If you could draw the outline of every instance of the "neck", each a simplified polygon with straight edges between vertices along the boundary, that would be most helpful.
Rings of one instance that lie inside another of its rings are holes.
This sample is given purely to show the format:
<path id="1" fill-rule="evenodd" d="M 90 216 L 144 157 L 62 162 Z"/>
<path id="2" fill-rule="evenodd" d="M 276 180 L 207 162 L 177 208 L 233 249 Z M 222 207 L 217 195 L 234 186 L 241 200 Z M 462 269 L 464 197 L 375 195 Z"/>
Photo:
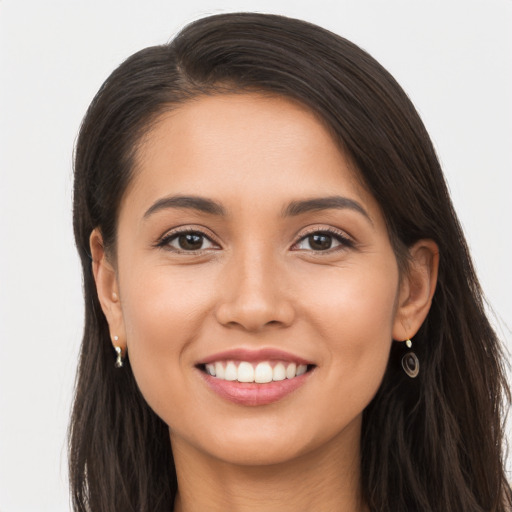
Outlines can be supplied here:
<path id="1" fill-rule="evenodd" d="M 358 512 L 367 512 L 361 496 L 360 479 L 360 464 L 359 435 L 356 440 L 350 435 L 340 439 L 334 439 L 318 449 L 282 463 L 262 466 L 236 465 L 214 459 L 171 437 L 177 473 L 179 491 L 175 503 L 174 512 L 201 512 L 205 510 L 213 512 L 245 512 L 257 510 L 261 512 L 288 512 L 300 510 L 310 510 Z"/>

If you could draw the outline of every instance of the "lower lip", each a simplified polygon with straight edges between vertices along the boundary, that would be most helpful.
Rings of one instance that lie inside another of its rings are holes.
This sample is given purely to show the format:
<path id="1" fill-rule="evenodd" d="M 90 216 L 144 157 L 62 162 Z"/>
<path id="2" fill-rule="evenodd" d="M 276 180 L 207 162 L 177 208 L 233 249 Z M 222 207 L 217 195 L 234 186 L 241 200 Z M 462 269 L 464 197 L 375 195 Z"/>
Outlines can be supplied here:
<path id="1" fill-rule="evenodd" d="M 257 383 L 243 383 L 236 381 L 229 381 L 217 378 L 201 371 L 202 376 L 208 385 L 212 390 L 223 398 L 236 404 L 247 406 L 257 406 L 270 404 L 279 401 L 302 386 L 307 380 L 312 372 L 311 370 L 302 375 L 289 379 L 261 384 Z"/>

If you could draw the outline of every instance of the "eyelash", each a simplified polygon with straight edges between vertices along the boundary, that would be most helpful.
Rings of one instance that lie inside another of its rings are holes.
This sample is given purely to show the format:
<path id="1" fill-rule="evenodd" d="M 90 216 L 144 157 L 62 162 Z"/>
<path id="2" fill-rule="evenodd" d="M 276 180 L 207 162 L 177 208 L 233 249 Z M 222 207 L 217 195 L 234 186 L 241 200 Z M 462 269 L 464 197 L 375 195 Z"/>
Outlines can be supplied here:
<path id="1" fill-rule="evenodd" d="M 341 231 L 331 228 L 312 228 L 302 235 L 298 241 L 294 243 L 292 247 L 297 246 L 301 242 L 305 240 L 309 237 L 313 235 L 326 235 L 331 237 L 338 242 L 339 242 L 340 246 L 323 250 L 310 250 L 316 254 L 330 254 L 330 253 L 354 247 L 354 241 Z M 301 249 L 295 249 L 293 250 L 301 251 Z"/>
<path id="2" fill-rule="evenodd" d="M 186 235 L 196 235 L 200 237 L 204 240 L 206 239 L 211 243 L 218 246 L 218 245 L 212 238 L 212 237 L 203 232 L 201 229 L 196 229 L 185 228 L 181 229 L 178 229 L 166 234 L 157 242 L 156 247 L 162 248 L 178 253 L 182 253 L 191 255 L 203 253 L 206 250 L 211 250 L 211 248 L 205 249 L 191 250 L 187 250 L 175 248 L 170 245 L 171 242 L 177 239 L 181 236 Z"/>
<path id="3" fill-rule="evenodd" d="M 340 246 L 323 250 L 317 250 L 309 249 L 310 252 L 321 254 L 326 254 L 349 248 L 354 247 L 354 242 L 342 232 L 331 228 L 316 228 L 310 230 L 305 233 L 292 245 L 292 250 L 299 251 L 305 251 L 305 249 L 293 249 L 296 246 L 312 235 L 326 235 L 331 237 L 340 244 Z M 213 248 L 193 250 L 188 250 L 171 247 L 170 243 L 175 240 L 180 236 L 185 235 L 196 235 L 200 237 L 204 240 L 208 240 L 212 244 L 219 246 L 212 238 L 200 229 L 182 228 L 166 234 L 156 243 L 156 247 L 166 249 L 178 253 L 192 255 L 199 254 L 207 250 L 218 250 Z"/>

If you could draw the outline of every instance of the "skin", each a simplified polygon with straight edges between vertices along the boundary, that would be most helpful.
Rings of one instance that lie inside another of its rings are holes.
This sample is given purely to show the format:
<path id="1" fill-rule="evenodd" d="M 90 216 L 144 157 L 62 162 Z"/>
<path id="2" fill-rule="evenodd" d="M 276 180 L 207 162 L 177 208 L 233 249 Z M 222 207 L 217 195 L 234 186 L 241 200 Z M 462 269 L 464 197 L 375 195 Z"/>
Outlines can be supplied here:
<path id="1" fill-rule="evenodd" d="M 201 510 L 228 511 L 367 510 L 360 495 L 359 452 L 362 412 L 378 389 L 384 373 L 392 340 L 402 341 L 414 335 L 428 313 L 437 275 L 437 248 L 431 240 L 422 240 L 410 249 L 411 265 L 401 277 L 379 205 L 361 184 L 352 165 L 314 114 L 290 100 L 254 94 L 202 96 L 162 116 L 139 148 L 135 177 L 121 203 L 115 262 L 104 250 L 99 229 L 91 234 L 91 249 L 99 297 L 117 345 L 128 353 L 135 378 L 147 402 L 168 425 L 180 487 L 175 509 L 181 512 Z M 233 403 L 212 392 L 195 364 L 213 354 L 233 348 L 278 348 L 315 363 L 303 386 L 275 403 L 253 407 Z M 320 209 L 287 216 L 282 213 L 291 202 L 339 195 L 358 204 L 364 213 L 352 207 Z M 179 195 L 197 196 L 215 201 L 225 210 L 225 216 L 182 207 L 152 208 L 159 200 Z M 170 236 L 177 227 L 206 234 L 198 251 L 180 249 L 179 238 Z M 308 234 L 333 230 L 330 249 L 318 251 Z"/>

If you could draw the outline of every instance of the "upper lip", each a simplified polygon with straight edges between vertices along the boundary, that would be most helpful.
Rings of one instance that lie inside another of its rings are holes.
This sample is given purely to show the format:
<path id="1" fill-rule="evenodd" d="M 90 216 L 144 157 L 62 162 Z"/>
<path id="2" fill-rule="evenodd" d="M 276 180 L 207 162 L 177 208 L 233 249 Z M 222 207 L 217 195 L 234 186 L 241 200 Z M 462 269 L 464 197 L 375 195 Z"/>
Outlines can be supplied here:
<path id="1" fill-rule="evenodd" d="M 197 363 L 200 364 L 206 364 L 219 361 L 230 360 L 245 361 L 249 362 L 277 360 L 293 362 L 298 364 L 313 365 L 314 363 L 303 358 L 279 349 L 269 348 L 264 348 L 256 350 L 241 348 L 237 348 L 216 353 L 206 357 Z"/>

